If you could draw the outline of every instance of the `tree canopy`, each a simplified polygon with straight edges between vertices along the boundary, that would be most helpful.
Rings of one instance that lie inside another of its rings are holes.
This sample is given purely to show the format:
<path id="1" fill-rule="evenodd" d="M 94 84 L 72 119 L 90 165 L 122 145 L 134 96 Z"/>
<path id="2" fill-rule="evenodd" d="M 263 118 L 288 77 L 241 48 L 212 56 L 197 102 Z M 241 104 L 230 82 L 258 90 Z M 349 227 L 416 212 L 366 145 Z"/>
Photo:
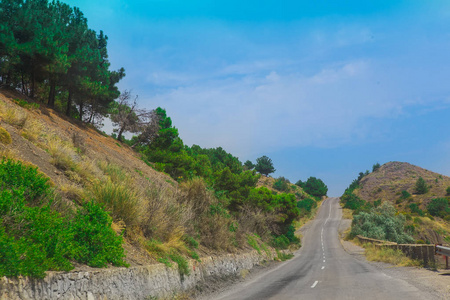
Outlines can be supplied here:
<path id="1" fill-rule="evenodd" d="M 264 155 L 264 156 L 261 157 L 256 159 L 256 161 L 255 170 L 261 174 L 267 176 L 271 173 L 275 172 L 276 170 L 273 165 L 272 160 L 268 157 Z"/>
<path id="2" fill-rule="evenodd" d="M 0 84 L 20 91 L 24 94 L 36 99 L 79 119 L 94 124 L 100 124 L 103 117 L 108 114 L 109 106 L 120 94 L 116 85 L 126 74 L 123 68 L 111 72 L 108 59 L 107 44 L 108 38 L 101 30 L 98 34 L 87 27 L 87 20 L 79 9 L 58 1 L 38 0 L 2 0 L 0 6 Z"/>

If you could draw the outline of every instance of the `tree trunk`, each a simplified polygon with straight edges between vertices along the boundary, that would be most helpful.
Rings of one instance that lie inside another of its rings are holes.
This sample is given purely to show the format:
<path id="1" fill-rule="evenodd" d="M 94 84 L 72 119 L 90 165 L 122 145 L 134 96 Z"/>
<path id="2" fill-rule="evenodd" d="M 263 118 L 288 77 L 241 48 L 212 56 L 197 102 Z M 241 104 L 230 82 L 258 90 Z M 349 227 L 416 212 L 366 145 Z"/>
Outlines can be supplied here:
<path id="1" fill-rule="evenodd" d="M 72 99 L 72 93 L 71 88 L 69 88 L 68 93 L 67 105 L 66 110 L 66 115 L 69 116 L 70 116 L 71 111 Z"/>
<path id="2" fill-rule="evenodd" d="M 48 106 L 53 108 L 55 104 L 55 97 L 56 91 L 55 93 L 56 85 L 54 80 L 50 80 L 50 88 L 48 102 Z"/>
<path id="3" fill-rule="evenodd" d="M 80 121 L 83 121 L 83 103 L 82 101 L 79 105 L 79 111 Z"/>
<path id="4" fill-rule="evenodd" d="M 35 77 L 35 73 L 34 66 L 32 71 L 31 78 L 31 91 L 29 96 L 34 99 L 36 83 Z"/>
<path id="5" fill-rule="evenodd" d="M 124 127 L 121 127 L 118 134 L 117 139 L 118 141 L 122 141 L 122 135 L 124 131 Z"/>

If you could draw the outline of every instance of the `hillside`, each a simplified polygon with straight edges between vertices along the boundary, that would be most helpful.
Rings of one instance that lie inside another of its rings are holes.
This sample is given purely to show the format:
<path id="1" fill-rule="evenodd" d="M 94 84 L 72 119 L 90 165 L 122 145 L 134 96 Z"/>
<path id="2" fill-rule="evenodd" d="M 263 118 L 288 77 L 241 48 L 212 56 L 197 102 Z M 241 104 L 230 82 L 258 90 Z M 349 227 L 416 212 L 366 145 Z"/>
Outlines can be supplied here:
<path id="1" fill-rule="evenodd" d="M 450 185 L 450 177 L 439 174 L 405 162 L 389 162 L 374 169 L 373 172 L 360 173 L 359 177 L 352 183 L 341 198 L 345 208 L 354 209 L 354 215 L 360 212 L 370 212 L 374 207 L 380 210 L 382 202 L 387 202 L 392 204 L 396 210 L 404 216 L 404 220 L 397 220 L 401 223 L 405 223 L 403 231 L 410 235 L 417 243 L 450 243 L 450 237 L 449 198 L 446 190 Z M 416 184 L 419 178 L 423 178 L 426 191 L 419 193 L 416 189 Z M 442 205 L 432 207 L 430 203 Z"/>
<path id="2" fill-rule="evenodd" d="M 179 170 L 188 175 L 197 171 L 184 166 L 180 168 L 172 162 L 160 163 L 144 162 L 143 154 L 92 127 L 63 115 L 14 91 L 0 89 L 0 129 L 10 135 L 12 143 L 8 139 L 0 140 L 0 156 L 4 159 L 0 168 L 0 174 L 12 166 L 22 172 L 31 172 L 28 166 L 39 169 L 35 179 L 42 181 L 41 174 L 50 179 L 50 189 L 41 196 L 39 212 L 45 214 L 47 207 L 56 212 L 56 219 L 70 227 L 72 220 L 92 202 L 109 212 L 115 234 L 123 237 L 124 259 L 128 265 L 140 265 L 161 262 L 169 266 L 176 262 L 181 270 L 186 258 L 198 259 L 203 256 L 229 252 L 239 252 L 271 246 L 284 249 L 293 245 L 299 247 L 299 240 L 294 235 L 294 221 L 311 217 L 315 200 L 308 199 L 308 205 L 298 206 L 302 199 L 311 198 L 299 187 L 291 184 L 283 191 L 274 189 L 275 178 L 261 176 L 254 171 L 242 171 L 242 163 L 222 149 L 182 148 L 192 152 L 165 152 L 175 161 L 180 157 L 186 162 L 195 158 L 202 162 L 201 170 L 204 177 L 192 176 L 186 179 L 178 175 Z M 18 191 L 1 178 L 0 183 L 12 196 Z M 96 264 L 74 260 L 74 264 L 79 270 Z M 9 222 L 17 217 L 12 210 L 4 215 L 8 222 L 4 224 L 9 231 Z M 54 270 L 71 269 L 67 265 L 56 267 L 49 262 L 48 268 Z M 173 177 L 155 169 L 166 170 L 170 165 Z M 23 207 L 26 213 L 36 204 L 30 203 Z M 12 230 L 15 226 L 13 221 L 10 234 L 21 236 Z M 70 250 L 65 259 L 72 260 Z M 151 155 L 159 150 L 147 150 Z M 227 163 L 234 168 L 232 173 Z"/>
<path id="3" fill-rule="evenodd" d="M 375 171 L 363 177 L 359 183 L 359 188 L 354 191 L 355 194 L 364 200 L 373 202 L 379 199 L 386 200 L 404 207 L 408 201 L 398 201 L 402 195 L 402 191 L 406 191 L 412 196 L 413 202 L 419 203 L 424 208 L 433 198 L 446 197 L 446 190 L 450 185 L 450 177 L 439 174 L 405 162 L 388 162 Z M 429 187 L 429 191 L 424 194 L 417 194 L 415 191 L 415 184 L 420 176 L 424 179 Z"/>

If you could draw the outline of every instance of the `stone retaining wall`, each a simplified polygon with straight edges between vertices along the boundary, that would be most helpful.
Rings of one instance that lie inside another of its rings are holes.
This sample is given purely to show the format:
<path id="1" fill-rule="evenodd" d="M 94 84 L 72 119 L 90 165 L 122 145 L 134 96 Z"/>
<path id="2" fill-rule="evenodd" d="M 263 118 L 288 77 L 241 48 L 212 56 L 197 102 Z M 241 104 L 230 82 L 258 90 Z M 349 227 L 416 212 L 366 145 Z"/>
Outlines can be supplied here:
<path id="1" fill-rule="evenodd" d="M 377 247 L 381 247 L 401 250 L 406 256 L 413 259 L 422 260 L 425 266 L 429 265 L 431 263 L 435 263 L 435 245 L 421 244 L 399 244 L 392 242 L 380 240 L 373 239 L 365 237 L 358 235 L 357 237 L 361 243 L 372 243 Z"/>
<path id="2" fill-rule="evenodd" d="M 189 276 L 181 276 L 176 267 L 170 269 L 163 264 L 125 268 L 113 268 L 74 272 L 48 272 L 44 279 L 35 279 L 23 277 L 15 278 L 0 278 L 0 300 L 19 300 L 37 299 L 41 300 L 68 299 L 73 300 L 78 299 L 82 300 L 107 299 L 143 299 L 153 297 L 163 297 L 171 295 L 177 292 L 186 291 L 193 288 L 200 283 L 207 283 L 209 279 L 215 279 L 239 274 L 243 270 L 250 269 L 266 260 L 272 259 L 275 253 L 270 257 L 252 250 L 252 252 L 236 255 L 230 254 L 217 257 L 203 257 L 200 263 L 192 259 L 189 263 L 191 271 Z"/>

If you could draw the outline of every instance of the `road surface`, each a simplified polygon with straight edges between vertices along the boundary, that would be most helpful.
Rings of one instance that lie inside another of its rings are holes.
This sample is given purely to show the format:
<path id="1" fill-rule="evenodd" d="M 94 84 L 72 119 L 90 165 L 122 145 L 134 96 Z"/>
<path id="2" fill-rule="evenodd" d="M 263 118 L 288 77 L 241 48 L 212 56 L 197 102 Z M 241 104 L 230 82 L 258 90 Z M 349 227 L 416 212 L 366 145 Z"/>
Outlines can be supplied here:
<path id="1" fill-rule="evenodd" d="M 429 299 L 433 297 L 402 280 L 391 277 L 368 263 L 356 259 L 344 251 L 338 237 L 338 229 L 342 214 L 339 204 L 339 198 L 328 198 L 324 202 L 311 226 L 307 231 L 302 242 L 302 247 L 296 254 L 294 258 L 283 263 L 274 269 L 255 278 L 248 282 L 243 283 L 215 297 L 216 300 L 229 300 L 250 299 L 254 300 L 267 299 L 324 299 L 328 300 L 349 299 L 406 299 L 410 300 Z"/>

